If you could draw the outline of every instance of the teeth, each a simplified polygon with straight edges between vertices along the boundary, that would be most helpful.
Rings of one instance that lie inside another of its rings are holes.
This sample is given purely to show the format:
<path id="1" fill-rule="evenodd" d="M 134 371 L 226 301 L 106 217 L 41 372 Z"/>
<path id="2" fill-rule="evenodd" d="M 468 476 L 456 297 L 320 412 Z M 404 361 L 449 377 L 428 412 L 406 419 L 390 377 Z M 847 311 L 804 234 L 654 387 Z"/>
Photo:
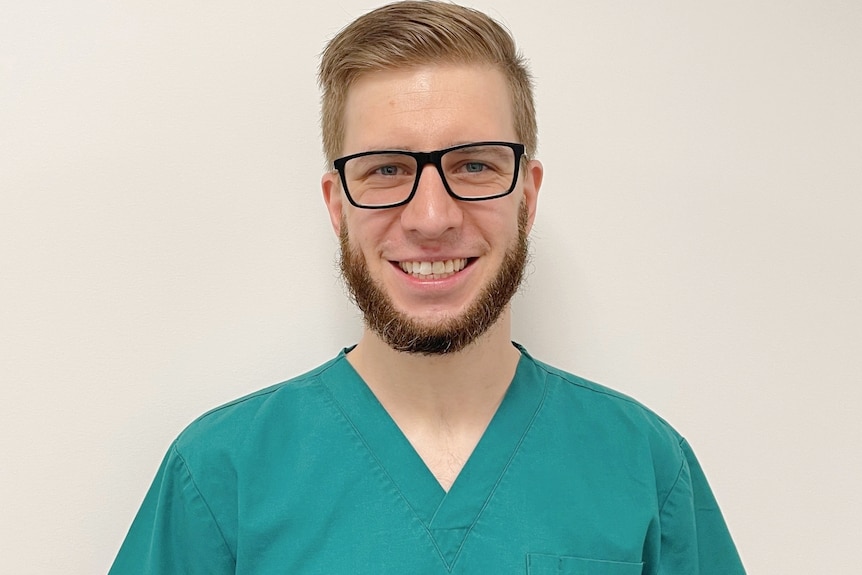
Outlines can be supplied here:
<path id="1" fill-rule="evenodd" d="M 420 278 L 428 278 L 439 279 L 449 274 L 455 273 L 462 270 L 467 265 L 467 259 L 463 258 L 441 261 L 408 261 L 400 262 L 399 265 L 404 272 Z"/>

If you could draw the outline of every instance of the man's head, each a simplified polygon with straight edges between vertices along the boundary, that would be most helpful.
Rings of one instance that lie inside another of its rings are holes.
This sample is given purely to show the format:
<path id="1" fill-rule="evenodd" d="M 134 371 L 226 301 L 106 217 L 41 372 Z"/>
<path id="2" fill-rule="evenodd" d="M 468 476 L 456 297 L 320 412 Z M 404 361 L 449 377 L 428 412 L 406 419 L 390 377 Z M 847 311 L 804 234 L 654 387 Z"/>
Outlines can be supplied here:
<path id="1" fill-rule="evenodd" d="M 542 172 L 541 163 L 525 158 L 535 147 L 536 132 L 529 76 L 507 32 L 483 14 L 453 5 L 434 2 L 407 2 L 379 8 L 345 28 L 325 50 L 321 67 L 324 141 L 328 157 L 341 156 L 336 170 L 323 174 L 322 187 L 332 223 L 341 240 L 343 276 L 371 331 L 395 350 L 428 354 L 450 353 L 463 349 L 497 323 L 521 281 L 527 257 L 527 237 L 533 221 Z M 400 196 L 403 182 L 414 190 L 410 196 Z"/>
<path id="2" fill-rule="evenodd" d="M 537 128 L 531 77 L 523 57 L 518 53 L 511 35 L 499 24 L 485 14 L 475 10 L 449 3 L 430 0 L 408 0 L 387 5 L 361 16 L 339 32 L 330 42 L 322 54 L 318 78 L 322 93 L 321 123 L 325 156 L 330 163 L 343 153 L 344 111 L 348 90 L 359 77 L 370 72 L 437 64 L 466 64 L 489 65 L 503 72 L 510 92 L 515 128 L 519 141 L 525 145 L 527 158 L 533 158 L 537 143 Z"/>

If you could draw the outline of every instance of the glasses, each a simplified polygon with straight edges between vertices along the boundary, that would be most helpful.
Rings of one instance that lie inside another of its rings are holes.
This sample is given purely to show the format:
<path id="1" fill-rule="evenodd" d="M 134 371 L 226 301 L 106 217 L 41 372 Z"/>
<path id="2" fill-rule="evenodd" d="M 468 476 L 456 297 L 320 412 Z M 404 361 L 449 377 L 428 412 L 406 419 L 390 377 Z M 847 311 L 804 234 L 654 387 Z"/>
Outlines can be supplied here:
<path id="1" fill-rule="evenodd" d="M 369 151 L 346 156 L 335 160 L 334 167 L 339 173 L 348 201 L 357 208 L 376 209 L 396 207 L 406 204 L 414 197 L 424 167 L 429 164 L 435 165 L 448 195 L 463 201 L 482 201 L 506 196 L 514 190 L 519 174 L 520 161 L 526 152 L 523 144 L 504 142 L 477 142 L 429 152 L 389 151 Z"/>

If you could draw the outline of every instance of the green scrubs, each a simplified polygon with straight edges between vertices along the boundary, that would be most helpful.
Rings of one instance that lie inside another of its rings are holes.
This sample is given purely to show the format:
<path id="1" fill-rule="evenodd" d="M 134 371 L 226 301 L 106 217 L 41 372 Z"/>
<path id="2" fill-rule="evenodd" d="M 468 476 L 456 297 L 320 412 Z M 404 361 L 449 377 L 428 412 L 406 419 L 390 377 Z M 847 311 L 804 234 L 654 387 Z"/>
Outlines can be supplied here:
<path id="1" fill-rule="evenodd" d="M 172 445 L 116 559 L 110 575 L 143 574 L 321 574 L 380 574 L 683 575 L 731 575 L 745 572 L 702 471 L 686 442 L 664 421 L 630 398 L 538 362 L 521 349 L 522 355 L 508 392 L 486 431 L 448 493 L 441 488 L 412 447 L 346 359 L 345 353 L 307 374 L 217 408 L 192 423 Z"/>

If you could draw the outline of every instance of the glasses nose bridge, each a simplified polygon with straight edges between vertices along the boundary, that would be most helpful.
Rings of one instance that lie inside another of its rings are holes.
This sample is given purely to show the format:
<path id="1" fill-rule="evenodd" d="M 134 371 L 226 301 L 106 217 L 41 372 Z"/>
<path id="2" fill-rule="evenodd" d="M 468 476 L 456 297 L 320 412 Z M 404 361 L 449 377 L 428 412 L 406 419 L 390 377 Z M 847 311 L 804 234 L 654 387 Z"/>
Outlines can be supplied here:
<path id="1" fill-rule="evenodd" d="M 442 162 L 442 157 L 446 152 L 444 149 L 430 152 L 412 152 L 410 155 L 417 161 L 416 179 L 414 185 L 414 191 L 418 188 L 421 177 L 425 167 L 430 164 L 434 165 L 443 185 L 447 192 L 451 194 L 446 180 Z"/>

